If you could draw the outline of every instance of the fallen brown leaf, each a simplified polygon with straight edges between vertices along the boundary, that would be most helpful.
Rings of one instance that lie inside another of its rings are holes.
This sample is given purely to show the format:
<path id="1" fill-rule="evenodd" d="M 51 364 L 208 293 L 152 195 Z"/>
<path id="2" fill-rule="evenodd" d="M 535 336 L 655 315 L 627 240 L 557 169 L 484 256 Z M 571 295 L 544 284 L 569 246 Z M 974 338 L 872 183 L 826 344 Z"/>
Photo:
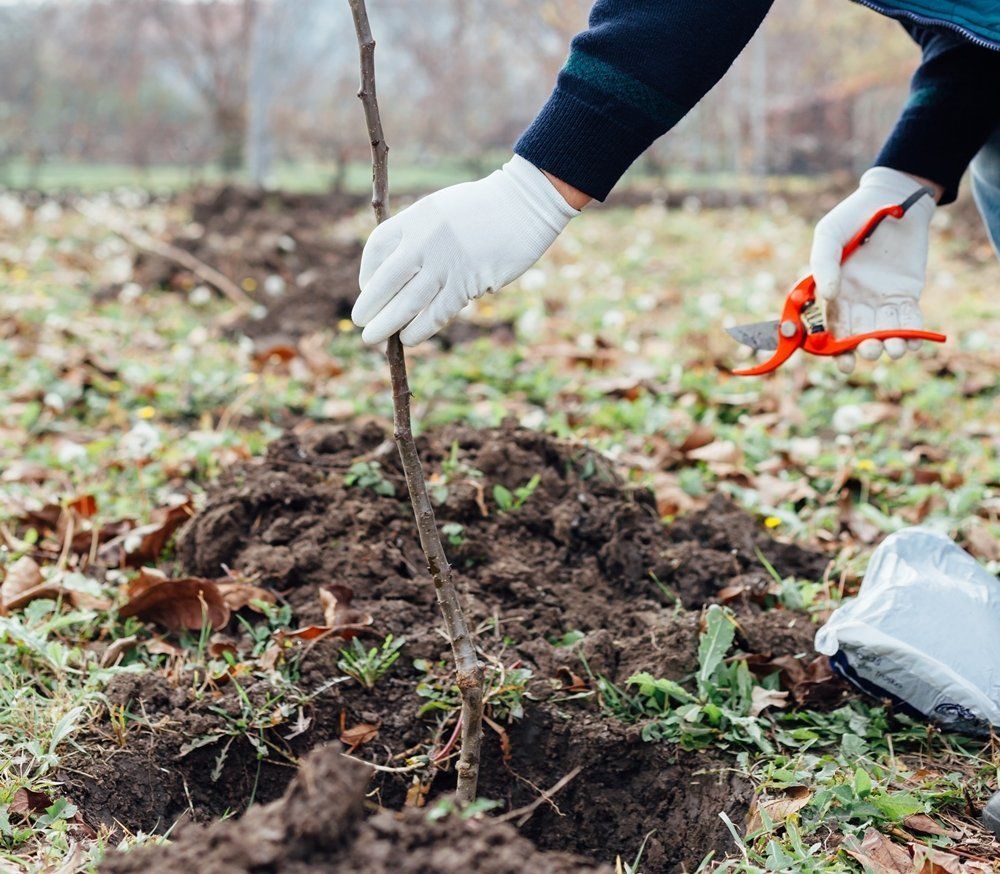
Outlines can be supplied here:
<path id="1" fill-rule="evenodd" d="M 186 498 L 181 502 L 152 510 L 150 523 L 130 530 L 125 539 L 124 562 L 130 567 L 138 567 L 147 563 L 156 561 L 177 529 L 193 515 L 194 510 L 191 498 Z"/>
<path id="2" fill-rule="evenodd" d="M 926 834 L 942 836 L 952 838 L 957 840 L 963 837 L 962 833 L 954 829 L 948 828 L 925 814 L 914 814 L 907 817 L 903 820 L 903 824 L 908 830 Z"/>
<path id="3" fill-rule="evenodd" d="M 913 861 L 909 852 L 872 827 L 869 827 L 860 843 L 854 836 L 847 837 L 842 844 L 843 849 L 863 866 L 866 872 L 873 874 L 914 874 Z"/>
<path id="4" fill-rule="evenodd" d="M 759 831 L 764 827 L 763 814 L 765 813 L 771 822 L 777 824 L 783 823 L 788 817 L 805 807 L 811 799 L 813 793 L 805 786 L 796 786 L 788 789 L 780 795 L 773 797 L 763 796 L 753 802 L 747 821 L 746 834 L 750 835 Z"/>
<path id="5" fill-rule="evenodd" d="M 771 658 L 752 656 L 747 659 L 748 664 L 757 675 L 764 676 L 776 670 L 780 671 L 781 686 L 790 691 L 793 700 L 800 705 L 813 705 L 834 702 L 841 698 L 846 687 L 844 682 L 834 673 L 826 657 L 819 655 L 808 662 L 790 655 Z"/>
<path id="6" fill-rule="evenodd" d="M 228 624 L 230 613 L 216 583 L 211 580 L 193 577 L 171 579 L 161 572 L 151 568 L 143 568 L 137 578 L 127 586 L 127 601 L 118 611 L 122 617 L 136 616 L 146 621 L 154 622 L 172 631 L 201 629 L 206 622 L 216 630 Z"/>
<path id="7" fill-rule="evenodd" d="M 323 609 L 324 625 L 313 625 L 290 631 L 279 630 L 276 634 L 277 639 L 290 638 L 310 641 L 331 635 L 340 637 L 346 640 L 358 636 L 374 623 L 374 618 L 369 614 L 363 613 L 351 607 L 353 592 L 347 587 L 336 583 L 319 589 L 319 598 Z"/>
<path id="8" fill-rule="evenodd" d="M 273 592 L 243 581 L 234 580 L 229 582 L 224 580 L 217 583 L 218 588 L 226 605 L 231 611 L 235 612 L 247 606 L 256 612 L 263 612 L 253 602 L 258 601 L 273 604 L 276 600 Z"/>
<path id="9" fill-rule="evenodd" d="M 379 730 L 379 726 L 374 724 L 366 723 L 361 723 L 343 731 L 339 738 L 342 743 L 349 748 L 347 752 L 352 752 L 359 747 L 373 740 L 377 737 Z"/>
<path id="10" fill-rule="evenodd" d="M 137 635 L 131 635 L 126 637 L 115 639 L 105 650 L 101 657 L 100 663 L 102 667 L 110 667 L 116 665 L 120 658 L 137 645 L 138 639 Z"/>
<path id="11" fill-rule="evenodd" d="M 90 494 L 86 494 L 72 500 L 67 504 L 68 508 L 76 512 L 80 517 L 85 519 L 93 517 L 97 512 L 97 502 L 95 496 Z"/>
<path id="12" fill-rule="evenodd" d="M 787 706 L 789 693 L 786 691 L 767 690 L 760 686 L 755 685 L 752 690 L 751 695 L 751 702 L 750 717 L 758 717 L 765 709 L 772 707 L 779 708 L 783 708 Z"/>
<path id="13" fill-rule="evenodd" d="M 586 692 L 589 688 L 586 681 L 582 677 L 572 672 L 567 666 L 559 666 L 557 670 L 557 677 L 562 685 L 560 691 L 564 692 L 575 693 Z"/>
<path id="14" fill-rule="evenodd" d="M 0 477 L 0 481 L 11 483 L 40 483 L 56 477 L 58 473 L 38 463 L 24 460 L 16 460 L 5 467 Z"/>
<path id="15" fill-rule="evenodd" d="M 709 464 L 738 465 L 742 460 L 743 456 L 741 451 L 735 442 L 726 440 L 727 441 L 715 441 L 690 450 L 686 454 L 689 459 L 703 461 Z"/>
<path id="16" fill-rule="evenodd" d="M 986 561 L 1000 561 L 1000 541 L 991 535 L 985 524 L 974 519 L 963 531 L 963 545 L 973 555 Z"/>
<path id="17" fill-rule="evenodd" d="M 425 806 L 426 798 L 430 788 L 430 784 L 421 782 L 417 779 L 408 787 L 404 806 L 417 808 Z"/>
<path id="18" fill-rule="evenodd" d="M 972 860 L 964 861 L 958 856 L 947 851 L 917 843 L 910 843 L 910 849 L 912 856 L 911 870 L 920 874 L 988 874 L 995 873 L 996 869 L 985 863 Z"/>
<path id="19" fill-rule="evenodd" d="M 9 805 L 9 812 L 15 814 L 26 817 L 32 814 L 36 815 L 44 813 L 47 808 L 51 806 L 53 802 L 48 794 L 21 787 L 16 790 Z"/>
<path id="20" fill-rule="evenodd" d="M 5 613 L 22 607 L 34 600 L 42 598 L 56 600 L 61 598 L 75 607 L 82 609 L 107 609 L 110 605 L 109 601 L 79 590 L 65 587 L 59 581 L 60 574 L 56 573 L 49 580 L 45 579 L 39 566 L 30 556 L 22 556 L 9 568 L 3 581 L 0 585 L 0 612 Z"/>

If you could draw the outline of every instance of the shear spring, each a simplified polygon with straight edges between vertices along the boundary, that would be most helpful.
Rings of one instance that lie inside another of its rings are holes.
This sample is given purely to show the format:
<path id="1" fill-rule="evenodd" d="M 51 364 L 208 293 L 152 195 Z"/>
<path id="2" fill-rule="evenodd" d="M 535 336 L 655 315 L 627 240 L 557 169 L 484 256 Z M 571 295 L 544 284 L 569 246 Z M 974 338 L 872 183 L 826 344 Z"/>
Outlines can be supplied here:
<path id="1" fill-rule="evenodd" d="M 809 334 L 824 332 L 826 328 L 823 313 L 821 307 L 813 300 L 806 304 L 802 309 L 800 313 L 802 320 L 806 326 Z"/>

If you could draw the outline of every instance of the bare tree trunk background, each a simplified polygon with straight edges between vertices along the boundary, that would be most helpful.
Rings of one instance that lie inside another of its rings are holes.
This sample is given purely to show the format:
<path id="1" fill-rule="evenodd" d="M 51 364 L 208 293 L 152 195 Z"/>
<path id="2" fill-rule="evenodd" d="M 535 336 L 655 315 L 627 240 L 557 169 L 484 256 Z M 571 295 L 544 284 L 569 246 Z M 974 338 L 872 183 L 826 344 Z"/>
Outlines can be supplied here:
<path id="1" fill-rule="evenodd" d="M 457 778 L 456 798 L 461 803 L 469 803 L 476 798 L 482 737 L 484 672 L 476 654 L 474 640 L 463 611 L 451 568 L 442 545 L 411 427 L 409 387 L 403 346 L 397 333 L 389 339 L 386 352 L 392 385 L 394 434 L 401 460 L 422 547 L 432 577 L 456 664 L 456 679 L 462 699 L 462 726 Z M 372 205 L 378 224 L 388 218 L 388 153 L 377 102 L 374 55 L 375 45 L 364 0 L 348 0 L 358 39 L 361 77 L 358 95 L 363 105 L 372 150 L 373 188 Z"/>

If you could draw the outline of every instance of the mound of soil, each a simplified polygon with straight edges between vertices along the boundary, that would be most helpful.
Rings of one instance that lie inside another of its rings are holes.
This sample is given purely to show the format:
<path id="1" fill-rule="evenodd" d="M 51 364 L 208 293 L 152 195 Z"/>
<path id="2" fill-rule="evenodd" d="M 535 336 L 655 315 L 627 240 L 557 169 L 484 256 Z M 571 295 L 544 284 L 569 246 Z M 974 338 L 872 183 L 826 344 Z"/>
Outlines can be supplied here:
<path id="1" fill-rule="evenodd" d="M 229 185 L 221 188 L 200 187 L 187 196 L 192 223 L 173 229 L 168 242 L 190 253 L 248 290 L 264 309 L 234 326 L 236 330 L 258 341 L 261 347 L 297 339 L 324 328 L 335 331 L 339 320 L 348 319 L 357 293 L 362 246 L 358 241 L 337 235 L 334 224 L 367 205 L 366 198 L 341 193 L 303 194 L 258 191 Z M 200 281 L 174 262 L 149 253 L 140 253 L 135 262 L 135 279 L 142 284 L 188 292 Z M 444 330 L 436 339 L 445 349 L 486 334 L 501 342 L 514 339 L 511 322 L 481 324 L 459 321 Z"/>
<path id="2" fill-rule="evenodd" d="M 576 872 L 611 873 L 611 869 L 565 853 L 541 852 L 509 826 L 485 820 L 463 820 L 453 815 L 431 822 L 424 812 L 410 809 L 400 814 L 384 811 L 364 819 L 364 797 L 369 774 L 365 766 L 344 758 L 338 744 L 311 752 L 280 801 L 250 809 L 243 817 L 204 827 L 181 827 L 170 845 L 108 856 L 100 869 L 111 874 L 144 874 L 152 869 L 160 874 L 190 874 L 193 870 L 219 874 L 247 874 L 266 870 L 275 874 L 304 874 L 308 872 L 365 872 L 369 874 L 443 874 L 474 871 L 483 874 L 521 874 L 522 870 L 569 874 Z"/>
<path id="3" fill-rule="evenodd" d="M 264 317 L 246 319 L 238 328 L 253 338 L 275 337 L 296 338 L 348 317 L 356 294 L 361 245 L 355 241 L 345 241 L 332 234 L 332 224 L 363 206 L 362 198 L 341 194 L 313 195 L 255 191 L 227 185 L 221 189 L 201 188 L 190 194 L 191 223 L 174 230 L 170 242 L 242 285 L 267 308 Z M 144 252 L 136 260 L 135 275 L 138 282 L 187 292 L 199 282 L 194 276 L 173 262 Z"/>
<path id="4" fill-rule="evenodd" d="M 419 439 L 421 454 L 438 502 L 438 522 L 450 531 L 448 547 L 481 648 L 506 665 L 520 664 L 534 672 L 522 717 L 486 734 L 481 794 L 512 810 L 523 807 L 576 768 L 580 770 L 552 801 L 531 811 L 520 831 L 542 849 L 568 850 L 604 862 L 633 853 L 652 828 L 644 859 L 651 872 L 696 867 L 706 854 L 732 850 L 719 811 L 741 822 L 752 790 L 719 752 L 686 753 L 639 739 L 638 732 L 572 695 L 589 671 L 620 684 L 639 669 L 680 680 L 696 667 L 700 607 L 734 584 L 750 591 L 767 583 L 756 549 L 782 573 L 818 578 L 827 564 L 823 556 L 772 540 L 753 519 L 720 496 L 704 511 L 664 527 L 649 491 L 622 483 L 602 456 L 509 423 L 498 429 L 449 428 Z M 300 664 L 300 687 L 314 694 L 294 732 L 287 723 L 275 731 L 291 759 L 359 724 L 377 725 L 379 734 L 357 754 L 382 763 L 401 753 L 431 753 L 444 743 L 432 716 L 421 718 L 416 684 L 425 677 L 412 660 L 450 663 L 394 446 L 381 427 L 316 427 L 278 439 L 265 458 L 229 473 L 177 543 L 179 562 L 190 573 L 218 577 L 223 566 L 254 575 L 291 605 L 298 625 L 323 622 L 318 590 L 333 583 L 351 589 L 355 607 L 374 616 L 374 640 L 390 633 L 407 642 L 393 671 L 368 692 L 354 682 L 331 685 L 342 641 L 326 638 L 306 649 Z M 203 820 L 243 808 L 249 796 L 265 801 L 278 797 L 295 771 L 272 755 L 259 765 L 254 747 L 240 737 L 228 747 L 220 767 L 221 741 L 184 753 L 184 744 L 218 728 L 220 708 L 238 718 L 244 704 L 231 690 L 206 702 L 153 675 L 124 675 L 108 693 L 112 703 L 144 712 L 153 727 L 103 761 L 87 761 L 84 778 L 67 775 L 82 809 L 93 819 L 162 831 L 183 813 Z M 811 655 L 814 629 L 806 617 L 784 610 L 763 610 L 750 597 L 736 604 L 743 650 L 763 657 Z M 378 772 L 370 789 L 383 807 L 400 809 L 413 789 L 410 776 Z M 347 486 L 344 475 L 360 460 L 379 473 L 375 487 Z M 502 512 L 493 494 L 498 485 L 514 493 L 536 481 L 520 507 Z M 429 799 L 453 786 L 452 772 L 440 769 L 425 790 Z M 264 681 L 244 684 L 247 699 L 264 703 L 272 690 Z"/>

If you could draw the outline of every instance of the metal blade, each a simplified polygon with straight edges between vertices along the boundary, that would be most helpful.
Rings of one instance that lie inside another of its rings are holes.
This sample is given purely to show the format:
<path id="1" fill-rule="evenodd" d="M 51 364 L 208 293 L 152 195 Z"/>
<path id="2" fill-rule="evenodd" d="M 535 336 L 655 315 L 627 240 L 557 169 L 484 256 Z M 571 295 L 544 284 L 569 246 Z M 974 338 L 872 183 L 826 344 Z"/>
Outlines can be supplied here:
<path id="1" fill-rule="evenodd" d="M 777 349 L 778 345 L 780 319 L 726 328 L 727 332 L 736 340 L 756 350 L 772 351 Z"/>

